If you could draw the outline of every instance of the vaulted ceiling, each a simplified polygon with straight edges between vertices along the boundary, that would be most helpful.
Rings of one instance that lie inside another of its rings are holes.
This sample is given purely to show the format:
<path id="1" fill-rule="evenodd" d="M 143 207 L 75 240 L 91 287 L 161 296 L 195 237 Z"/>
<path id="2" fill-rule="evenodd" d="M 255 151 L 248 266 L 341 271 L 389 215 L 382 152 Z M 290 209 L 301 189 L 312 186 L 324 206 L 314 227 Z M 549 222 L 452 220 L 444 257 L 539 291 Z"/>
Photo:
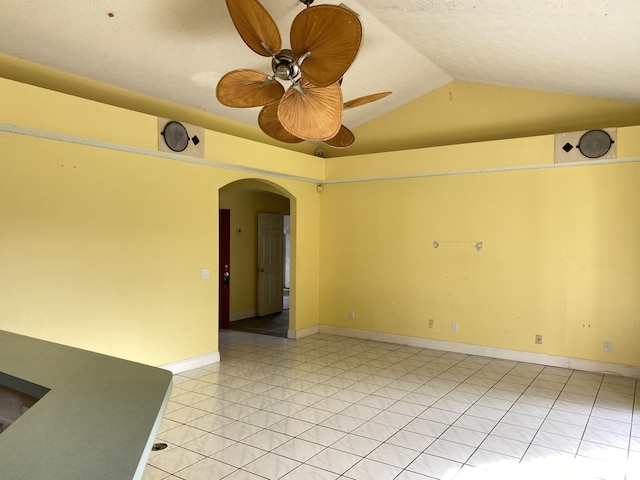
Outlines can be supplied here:
<path id="1" fill-rule="evenodd" d="M 345 111 L 343 123 L 357 132 L 359 127 L 407 106 L 456 81 L 593 97 L 615 101 L 640 103 L 640 2 L 636 0 L 547 0 L 525 1 L 503 0 L 408 0 L 399 3 L 383 0 L 345 0 L 345 5 L 359 14 L 366 34 L 358 57 L 346 74 L 342 85 L 345 100 L 383 91 L 393 91 L 392 95 L 376 102 Z M 257 125 L 257 109 L 235 109 L 221 105 L 215 97 L 215 87 L 222 74 L 237 68 L 251 68 L 270 73 L 270 60 L 253 53 L 237 34 L 223 0 L 109 0 L 102 2 L 79 0 L 52 2 L 48 0 L 5 0 L 0 18 L 0 52 L 16 58 L 182 106 L 249 126 L 251 132 Z M 298 0 L 261 0 L 278 24 L 285 44 L 293 17 L 306 7 Z"/>

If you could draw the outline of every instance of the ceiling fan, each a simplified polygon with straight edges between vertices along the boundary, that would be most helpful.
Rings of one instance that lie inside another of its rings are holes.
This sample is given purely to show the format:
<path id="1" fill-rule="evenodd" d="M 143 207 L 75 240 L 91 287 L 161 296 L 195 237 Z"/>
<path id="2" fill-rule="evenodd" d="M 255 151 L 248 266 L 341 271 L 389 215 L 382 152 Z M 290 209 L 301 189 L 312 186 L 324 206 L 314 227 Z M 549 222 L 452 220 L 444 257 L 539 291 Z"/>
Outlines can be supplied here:
<path id="1" fill-rule="evenodd" d="M 294 143 L 305 140 L 331 142 L 339 146 L 347 146 L 353 143 L 353 134 L 342 125 L 342 112 L 350 105 L 343 103 L 341 84 L 342 78 L 355 59 L 362 41 L 362 25 L 357 15 L 345 6 L 325 5 L 310 7 L 314 0 L 299 0 L 308 7 L 294 18 L 291 26 L 290 37 L 291 49 L 282 49 L 282 42 L 278 28 L 274 20 L 258 0 L 226 0 L 226 4 L 235 27 L 245 43 L 256 53 L 272 59 L 272 75 L 251 69 L 234 70 L 221 77 L 216 89 L 216 96 L 221 103 L 228 106 L 242 108 L 263 106 L 259 119 L 259 125 L 265 133 L 279 140 Z M 292 82 L 287 91 L 278 80 Z M 373 98 L 353 106 L 378 99 Z"/>

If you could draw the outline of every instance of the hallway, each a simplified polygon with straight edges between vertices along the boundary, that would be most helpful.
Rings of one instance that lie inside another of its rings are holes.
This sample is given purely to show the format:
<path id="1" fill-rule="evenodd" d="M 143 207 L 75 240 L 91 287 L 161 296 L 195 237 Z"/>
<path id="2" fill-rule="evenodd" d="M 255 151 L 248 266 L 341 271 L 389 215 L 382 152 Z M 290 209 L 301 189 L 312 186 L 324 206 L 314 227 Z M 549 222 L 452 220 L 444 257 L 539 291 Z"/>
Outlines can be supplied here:
<path id="1" fill-rule="evenodd" d="M 282 312 L 262 317 L 257 317 L 230 322 L 229 330 L 260 334 L 287 338 L 287 334 L 289 326 L 289 309 L 287 308 Z"/>

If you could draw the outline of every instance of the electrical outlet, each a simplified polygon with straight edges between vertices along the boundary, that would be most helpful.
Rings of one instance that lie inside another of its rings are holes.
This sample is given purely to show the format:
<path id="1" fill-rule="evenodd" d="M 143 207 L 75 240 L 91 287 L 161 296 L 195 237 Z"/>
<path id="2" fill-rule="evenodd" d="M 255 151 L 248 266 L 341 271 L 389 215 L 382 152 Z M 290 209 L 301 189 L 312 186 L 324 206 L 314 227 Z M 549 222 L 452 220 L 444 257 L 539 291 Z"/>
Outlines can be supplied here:
<path id="1" fill-rule="evenodd" d="M 542 335 L 538 334 L 536 334 L 535 337 L 535 344 L 542 344 Z"/>
<path id="2" fill-rule="evenodd" d="M 612 342 L 604 342 L 603 345 L 603 351 L 607 353 L 611 353 L 612 352 L 613 346 Z"/>
<path id="3" fill-rule="evenodd" d="M 434 321 L 433 319 L 429 319 L 428 322 L 428 326 L 429 328 L 433 328 L 434 326 Z"/>
<path id="4" fill-rule="evenodd" d="M 350 320 L 354 320 L 355 318 L 355 312 L 353 311 L 349 311 L 348 317 Z"/>
<path id="5" fill-rule="evenodd" d="M 458 332 L 458 322 L 452 322 L 451 324 L 451 328 L 452 332 Z"/>

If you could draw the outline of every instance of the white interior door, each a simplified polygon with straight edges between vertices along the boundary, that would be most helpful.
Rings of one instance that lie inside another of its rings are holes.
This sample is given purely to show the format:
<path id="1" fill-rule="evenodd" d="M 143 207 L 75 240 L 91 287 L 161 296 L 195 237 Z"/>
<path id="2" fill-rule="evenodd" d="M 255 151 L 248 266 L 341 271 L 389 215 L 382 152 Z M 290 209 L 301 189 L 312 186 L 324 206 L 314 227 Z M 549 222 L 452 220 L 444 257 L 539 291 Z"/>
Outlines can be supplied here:
<path id="1" fill-rule="evenodd" d="M 282 214 L 258 213 L 258 316 L 262 316 L 283 311 L 284 261 L 284 223 Z"/>

